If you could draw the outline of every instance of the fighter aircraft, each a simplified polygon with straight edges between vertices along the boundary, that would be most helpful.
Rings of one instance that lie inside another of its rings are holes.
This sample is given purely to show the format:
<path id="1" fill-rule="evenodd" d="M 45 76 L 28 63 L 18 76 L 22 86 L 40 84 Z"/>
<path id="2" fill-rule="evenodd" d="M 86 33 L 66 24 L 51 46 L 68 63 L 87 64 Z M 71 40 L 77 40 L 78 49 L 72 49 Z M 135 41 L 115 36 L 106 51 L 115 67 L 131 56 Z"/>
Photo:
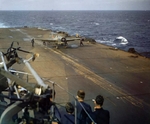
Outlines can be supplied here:
<path id="1" fill-rule="evenodd" d="M 43 45 L 47 45 L 47 43 L 55 43 L 53 44 L 57 47 L 55 48 L 59 48 L 59 46 L 65 46 L 66 49 L 68 45 L 68 42 L 82 39 L 80 37 L 70 36 L 67 34 L 63 32 L 59 33 L 58 31 L 58 33 L 50 32 L 51 33 L 47 33 L 42 36 L 41 36 L 37 38 L 34 39 L 36 40 L 44 42 L 43 43 Z"/>

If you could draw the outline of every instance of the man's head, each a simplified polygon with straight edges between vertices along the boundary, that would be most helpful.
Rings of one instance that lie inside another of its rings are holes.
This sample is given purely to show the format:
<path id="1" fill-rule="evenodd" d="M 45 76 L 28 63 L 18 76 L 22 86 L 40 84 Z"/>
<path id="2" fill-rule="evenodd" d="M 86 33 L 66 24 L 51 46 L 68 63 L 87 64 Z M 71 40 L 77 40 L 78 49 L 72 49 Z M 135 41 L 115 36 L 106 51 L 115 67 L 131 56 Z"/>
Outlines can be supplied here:
<path id="1" fill-rule="evenodd" d="M 74 106 L 69 102 L 67 102 L 65 108 L 66 108 L 66 112 L 69 113 L 71 113 L 71 115 L 74 111 Z"/>
<path id="2" fill-rule="evenodd" d="M 102 106 L 104 101 L 104 100 L 103 96 L 99 95 L 95 97 L 97 98 L 95 100 L 96 104 Z"/>
<path id="3" fill-rule="evenodd" d="M 86 39 L 83 37 L 79 40 L 84 41 Z"/>
<path id="4" fill-rule="evenodd" d="M 83 100 L 84 100 L 85 96 L 85 92 L 83 90 L 79 90 L 77 93 L 77 97 L 78 97 Z"/>
<path id="5" fill-rule="evenodd" d="M 50 100 L 51 101 L 53 101 L 55 98 L 56 93 L 55 90 L 54 90 L 50 88 L 49 88 L 45 91 L 46 97 L 46 98 Z"/>

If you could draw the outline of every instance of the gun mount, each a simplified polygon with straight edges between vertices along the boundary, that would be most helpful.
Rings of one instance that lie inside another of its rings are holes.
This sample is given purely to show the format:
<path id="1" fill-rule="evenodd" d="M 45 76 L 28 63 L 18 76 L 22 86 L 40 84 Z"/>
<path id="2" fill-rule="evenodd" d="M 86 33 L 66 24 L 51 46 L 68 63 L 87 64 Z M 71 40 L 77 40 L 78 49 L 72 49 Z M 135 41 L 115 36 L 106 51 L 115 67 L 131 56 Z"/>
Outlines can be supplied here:
<path id="1" fill-rule="evenodd" d="M 44 82 L 36 72 L 31 66 L 29 62 L 30 61 L 34 61 L 35 59 L 38 55 L 28 51 L 21 49 L 21 48 L 17 42 L 18 46 L 19 47 L 15 48 L 13 47 L 15 42 L 12 42 L 11 46 L 8 49 L 6 53 L 0 52 L 1 61 L 0 66 L 0 124 L 2 124 L 15 123 L 15 122 L 19 123 L 22 121 L 26 121 L 26 123 L 29 123 L 29 121 L 32 121 L 32 123 L 42 123 L 43 119 L 45 119 L 45 115 L 41 117 L 41 120 L 40 120 L 34 116 L 33 117 L 29 119 L 29 115 L 28 112 L 29 108 L 34 114 L 38 108 L 38 104 L 41 100 L 46 99 L 50 100 L 49 99 L 49 97 L 53 95 L 53 90 L 47 85 Z M 32 73 L 20 72 L 13 69 L 11 69 L 12 65 L 16 64 L 16 63 L 20 64 L 24 64 L 29 70 Z M 18 76 L 19 73 L 22 73 L 26 75 L 32 75 L 35 79 L 37 83 L 32 83 L 28 82 L 28 80 L 29 79 L 25 80 Z M 19 58 L 18 51 L 24 53 L 32 55 L 29 59 L 25 59 L 20 57 Z M 21 110 L 25 112 L 23 112 L 23 117 L 21 118 L 18 117 L 18 114 Z M 46 119 L 49 118 L 48 116 Z"/>

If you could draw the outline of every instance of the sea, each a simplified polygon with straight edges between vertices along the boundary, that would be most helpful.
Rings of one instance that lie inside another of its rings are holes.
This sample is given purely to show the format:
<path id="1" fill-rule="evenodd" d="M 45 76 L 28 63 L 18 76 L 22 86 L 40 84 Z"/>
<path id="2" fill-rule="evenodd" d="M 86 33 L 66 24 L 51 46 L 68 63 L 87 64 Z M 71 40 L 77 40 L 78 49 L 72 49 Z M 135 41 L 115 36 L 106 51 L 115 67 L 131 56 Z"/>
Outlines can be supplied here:
<path id="1" fill-rule="evenodd" d="M 79 34 L 80 36 L 92 38 L 96 40 L 96 42 L 117 48 L 123 50 L 128 51 L 129 48 L 134 48 L 137 52 L 146 57 L 150 58 L 150 11 L 87 11 L 59 11 L 51 10 L 49 11 L 0 11 L 0 28 L 21 27 L 27 26 L 28 27 L 35 27 L 53 30 L 54 31 L 62 31 L 66 32 L 71 35 L 74 35 Z"/>

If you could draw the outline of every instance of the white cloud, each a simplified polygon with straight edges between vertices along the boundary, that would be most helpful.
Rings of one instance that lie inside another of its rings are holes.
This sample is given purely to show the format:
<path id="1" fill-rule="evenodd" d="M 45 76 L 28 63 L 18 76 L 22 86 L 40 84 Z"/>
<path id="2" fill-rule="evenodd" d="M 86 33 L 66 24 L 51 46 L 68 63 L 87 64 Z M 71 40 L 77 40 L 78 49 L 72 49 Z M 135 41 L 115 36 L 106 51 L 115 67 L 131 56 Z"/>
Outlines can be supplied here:
<path id="1" fill-rule="evenodd" d="M 0 0 L 0 10 L 4 10 L 2 9 L 9 10 L 52 10 L 50 9 L 59 10 L 57 9 L 62 10 L 66 9 L 69 10 L 76 10 L 80 9 L 87 10 L 93 10 L 93 9 L 97 10 L 102 9 L 106 10 L 117 9 L 139 9 L 140 6 L 140 9 L 150 9 L 150 7 L 148 7 L 148 5 L 150 6 L 150 0 L 52 0 L 54 1 L 50 0 L 9 0 L 9 4 L 7 0 Z"/>

